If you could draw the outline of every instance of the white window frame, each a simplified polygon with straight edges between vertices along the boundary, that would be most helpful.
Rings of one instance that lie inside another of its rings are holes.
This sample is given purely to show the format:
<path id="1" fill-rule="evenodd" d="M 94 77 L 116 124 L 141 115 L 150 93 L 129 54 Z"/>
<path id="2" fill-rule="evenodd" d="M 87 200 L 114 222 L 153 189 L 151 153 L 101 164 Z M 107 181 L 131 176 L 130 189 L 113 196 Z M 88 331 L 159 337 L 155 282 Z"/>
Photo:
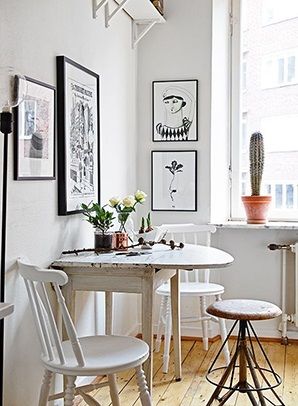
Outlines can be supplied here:
<path id="1" fill-rule="evenodd" d="M 230 128 L 230 134 L 231 138 L 230 143 L 231 148 L 230 155 L 230 174 L 231 188 L 230 211 L 230 220 L 241 220 L 245 219 L 245 215 L 244 208 L 241 201 L 241 190 L 242 184 L 241 179 L 242 173 L 242 169 L 240 165 L 241 159 L 241 137 L 239 137 L 239 129 L 241 128 L 242 116 L 241 96 L 242 92 L 242 76 L 240 60 L 240 55 L 248 49 L 241 50 L 241 26 L 240 21 L 242 0 L 231 0 L 231 23 L 232 27 L 230 64 L 231 68 L 231 80 L 230 103 L 231 107 Z M 298 217 L 298 209 L 282 210 L 275 210 L 271 207 L 269 215 L 271 220 L 276 221 L 297 221 Z M 295 185 L 296 182 L 290 180 L 286 183 Z M 265 191 L 265 183 L 262 181 L 262 186 Z M 296 204 L 296 197 L 294 197 L 294 202 Z M 294 196 L 296 191 L 294 185 Z"/>

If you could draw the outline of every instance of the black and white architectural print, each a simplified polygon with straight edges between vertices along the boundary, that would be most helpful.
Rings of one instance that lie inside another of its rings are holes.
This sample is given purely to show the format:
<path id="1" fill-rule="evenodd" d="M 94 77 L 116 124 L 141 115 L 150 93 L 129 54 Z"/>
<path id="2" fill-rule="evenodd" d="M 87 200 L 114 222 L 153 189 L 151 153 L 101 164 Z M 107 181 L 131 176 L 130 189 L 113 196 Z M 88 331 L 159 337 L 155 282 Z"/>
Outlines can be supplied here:
<path id="1" fill-rule="evenodd" d="M 27 93 L 25 98 L 14 111 L 15 118 L 14 135 L 14 180 L 34 180 L 55 179 L 55 88 L 49 85 L 28 77 L 26 78 L 27 86 Z"/>
<path id="2" fill-rule="evenodd" d="M 99 202 L 99 80 L 99 76 L 95 73 L 71 60 L 63 56 L 57 56 L 57 68 L 58 122 L 58 154 L 59 188 L 59 215 L 75 214 L 81 211 L 81 204 L 92 201 Z"/>
<path id="3" fill-rule="evenodd" d="M 197 151 L 192 150 L 180 151 L 172 150 L 174 151 L 152 151 L 151 162 L 151 185 L 152 207 L 152 211 L 197 211 Z"/>
<path id="4" fill-rule="evenodd" d="M 153 118 L 153 124 L 152 133 L 153 141 L 163 141 L 167 142 L 184 141 L 194 141 L 198 140 L 198 80 L 177 80 L 175 81 L 153 81 L 152 86 Z"/>

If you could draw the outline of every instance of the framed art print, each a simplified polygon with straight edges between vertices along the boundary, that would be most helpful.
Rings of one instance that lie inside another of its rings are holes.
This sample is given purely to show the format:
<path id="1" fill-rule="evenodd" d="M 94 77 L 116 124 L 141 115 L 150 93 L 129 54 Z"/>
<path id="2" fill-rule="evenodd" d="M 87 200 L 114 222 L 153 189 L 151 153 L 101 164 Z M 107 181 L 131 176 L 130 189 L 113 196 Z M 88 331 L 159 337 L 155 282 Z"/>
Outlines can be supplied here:
<path id="1" fill-rule="evenodd" d="M 179 151 L 152 151 L 151 160 L 151 185 L 152 211 L 197 211 L 197 151 L 193 150 Z"/>
<path id="2" fill-rule="evenodd" d="M 198 80 L 176 80 L 174 81 L 154 81 L 152 85 L 153 120 L 152 133 L 153 142 L 164 141 L 162 142 L 193 141 L 198 141 Z"/>
<path id="3" fill-rule="evenodd" d="M 99 202 L 100 181 L 99 168 L 99 76 L 95 73 L 64 56 L 57 56 L 57 79 L 58 145 L 58 215 L 67 215 L 81 212 L 81 203 L 87 204 L 92 201 Z"/>
<path id="4" fill-rule="evenodd" d="M 49 85 L 26 76 L 27 92 L 25 99 L 14 110 L 15 123 L 14 130 L 14 180 L 40 180 L 55 179 L 55 88 Z"/>

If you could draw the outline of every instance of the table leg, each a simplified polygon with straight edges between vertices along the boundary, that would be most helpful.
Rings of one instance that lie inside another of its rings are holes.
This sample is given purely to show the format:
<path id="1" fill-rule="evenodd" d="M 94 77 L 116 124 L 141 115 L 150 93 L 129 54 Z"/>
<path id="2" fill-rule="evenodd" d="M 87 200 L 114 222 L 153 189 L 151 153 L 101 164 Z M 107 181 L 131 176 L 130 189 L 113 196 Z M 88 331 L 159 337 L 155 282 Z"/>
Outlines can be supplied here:
<path id="1" fill-rule="evenodd" d="M 180 316 L 180 289 L 179 284 L 180 286 L 179 275 L 179 270 L 177 270 L 175 275 L 171 279 L 171 300 L 172 318 L 173 334 L 173 338 L 175 361 L 175 371 L 176 381 L 180 381 L 182 377 L 181 366 L 181 339 Z"/>
<path id="2" fill-rule="evenodd" d="M 77 291 L 73 290 L 71 277 L 66 285 L 62 286 L 62 293 L 64 297 L 66 305 L 73 323 L 75 324 L 75 300 L 76 292 Z M 62 340 L 69 340 L 65 327 L 64 322 L 62 322 Z M 63 379 L 63 386 L 65 392 L 67 385 L 67 378 L 64 374 Z"/>
<path id="3" fill-rule="evenodd" d="M 77 291 L 73 290 L 71 277 L 70 279 L 69 277 L 68 283 L 62 287 L 62 293 L 65 299 L 65 302 L 71 318 L 72 319 L 74 324 L 75 324 L 75 302 L 76 292 Z M 62 323 L 62 339 L 64 340 L 68 340 L 69 338 L 66 332 L 66 330 L 64 326 L 64 323 Z"/>
<path id="4" fill-rule="evenodd" d="M 145 342 L 149 345 L 149 356 L 148 360 L 144 363 L 144 371 L 146 376 L 149 392 L 152 393 L 152 388 L 153 366 L 153 297 L 154 293 L 153 288 L 153 280 L 150 278 L 143 279 L 142 304 L 142 337 Z"/>
<path id="5" fill-rule="evenodd" d="M 107 335 L 111 335 L 113 331 L 113 292 L 105 292 L 105 334 Z"/>

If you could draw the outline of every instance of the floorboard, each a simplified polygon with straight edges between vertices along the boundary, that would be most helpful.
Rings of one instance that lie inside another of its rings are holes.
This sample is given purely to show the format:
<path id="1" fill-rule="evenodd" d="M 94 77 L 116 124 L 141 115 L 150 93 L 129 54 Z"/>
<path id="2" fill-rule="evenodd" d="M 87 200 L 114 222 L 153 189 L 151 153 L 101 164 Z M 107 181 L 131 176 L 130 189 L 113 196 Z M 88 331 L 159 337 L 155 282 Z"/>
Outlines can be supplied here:
<path id="1" fill-rule="evenodd" d="M 154 367 L 153 390 L 152 400 L 154 406 L 201 406 L 206 405 L 215 387 L 208 382 L 205 378 L 206 373 L 220 346 L 219 340 L 211 344 L 208 351 L 203 351 L 203 346 L 201 341 L 194 341 L 188 340 L 182 342 L 182 363 L 183 378 L 181 382 L 176 382 L 174 378 L 174 369 L 173 356 L 171 356 L 168 374 L 162 374 L 162 355 L 163 347 L 161 347 L 161 353 L 154 353 Z M 275 370 L 282 378 L 283 382 L 276 390 L 277 394 L 281 397 L 286 406 L 298 406 L 298 343 L 291 344 L 284 346 L 277 342 L 264 342 L 263 346 Z M 135 377 L 133 371 L 128 371 L 118 375 L 118 387 L 120 394 L 120 401 L 121 405 L 130 406 L 140 406 L 141 404 L 139 399 Z M 103 388 L 90 393 L 102 406 L 111 406 L 108 388 Z M 235 393 L 225 404 L 227 406 L 246 406 L 251 405 L 247 395 Z M 266 365 L 262 359 L 260 351 L 256 350 L 256 356 L 261 365 Z M 75 404 L 81 406 L 88 406 L 84 401 L 78 398 Z M 230 340 L 230 348 L 232 352 L 236 341 Z M 223 357 L 219 361 L 223 366 Z M 272 395 L 269 399 L 273 400 Z"/>

